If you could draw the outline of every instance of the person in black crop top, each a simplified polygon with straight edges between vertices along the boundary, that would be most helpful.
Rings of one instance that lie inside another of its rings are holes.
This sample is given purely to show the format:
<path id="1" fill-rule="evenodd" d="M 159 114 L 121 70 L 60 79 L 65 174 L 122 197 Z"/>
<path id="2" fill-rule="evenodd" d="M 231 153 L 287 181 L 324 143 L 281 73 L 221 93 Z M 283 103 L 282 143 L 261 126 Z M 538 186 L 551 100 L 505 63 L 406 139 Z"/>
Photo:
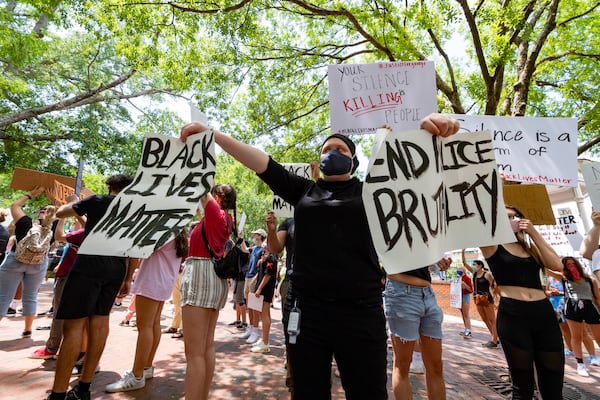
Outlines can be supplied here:
<path id="1" fill-rule="evenodd" d="M 496 314 L 494 306 L 494 300 L 493 291 L 495 287 L 495 282 L 490 272 L 484 269 L 484 263 L 480 260 L 473 260 L 473 265 L 468 264 L 465 254 L 465 249 L 462 249 L 462 260 L 463 266 L 473 274 L 473 280 L 474 290 L 473 294 L 478 312 L 481 318 L 484 322 L 491 335 L 491 340 L 481 345 L 490 348 L 494 348 L 498 347 L 498 338 L 496 326 Z M 477 295 L 486 297 L 488 301 L 477 303 Z"/>
<path id="2" fill-rule="evenodd" d="M 513 390 L 512 399 L 532 399 L 534 388 L 534 369 L 537 374 L 538 389 L 543 399 L 562 399 L 562 390 L 564 374 L 564 350 L 561 332 L 552 307 L 543 290 L 538 272 L 544 267 L 556 271 L 562 271 L 562 264 L 557 254 L 530 222 L 519 210 L 511 206 L 506 206 L 506 211 L 516 238 L 515 242 L 497 245 L 481 247 L 482 252 L 496 280 L 501 296 L 497 318 L 497 329 L 501 344 L 509 367 Z"/>
<path id="3" fill-rule="evenodd" d="M 362 182 L 352 176 L 358 164 L 354 143 L 346 136 L 334 134 L 326 138 L 321 150 L 320 167 L 323 177 L 316 182 L 290 173 L 261 150 L 242 143 L 214 129 L 215 142 L 225 151 L 256 173 L 277 194 L 294 207 L 296 241 L 294 270 L 284 308 L 289 309 L 294 303 L 301 310 L 300 331 L 293 345 L 286 341 L 294 386 L 293 399 L 322 399 L 331 397 L 331 361 L 335 355 L 346 397 L 375 400 L 387 398 L 386 377 L 387 339 L 382 304 L 382 282 L 384 278 L 370 233 L 362 197 Z M 421 121 L 421 128 L 435 135 L 446 136 L 456 133 L 459 127 L 458 120 L 439 114 L 432 114 Z M 182 140 L 193 134 L 209 130 L 206 124 L 193 122 L 183 127 L 181 133 Z"/>

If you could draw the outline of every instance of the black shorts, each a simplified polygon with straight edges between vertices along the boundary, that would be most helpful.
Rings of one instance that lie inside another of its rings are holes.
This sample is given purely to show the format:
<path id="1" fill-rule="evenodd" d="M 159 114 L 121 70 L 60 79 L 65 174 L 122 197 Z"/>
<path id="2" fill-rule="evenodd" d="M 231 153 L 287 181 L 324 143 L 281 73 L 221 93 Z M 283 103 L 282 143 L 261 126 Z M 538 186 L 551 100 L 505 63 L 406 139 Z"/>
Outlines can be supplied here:
<path id="1" fill-rule="evenodd" d="M 588 324 L 600 324 L 600 315 L 595 306 L 591 300 L 585 300 L 577 301 L 570 299 L 566 299 L 565 310 L 566 319 L 578 322 L 585 322 Z"/>
<path id="2" fill-rule="evenodd" d="M 67 279 L 60 304 L 56 315 L 56 319 L 77 319 L 97 315 L 109 315 L 116 297 L 125 278 L 127 267 L 126 258 L 109 256 L 85 255 L 78 255 Z"/>

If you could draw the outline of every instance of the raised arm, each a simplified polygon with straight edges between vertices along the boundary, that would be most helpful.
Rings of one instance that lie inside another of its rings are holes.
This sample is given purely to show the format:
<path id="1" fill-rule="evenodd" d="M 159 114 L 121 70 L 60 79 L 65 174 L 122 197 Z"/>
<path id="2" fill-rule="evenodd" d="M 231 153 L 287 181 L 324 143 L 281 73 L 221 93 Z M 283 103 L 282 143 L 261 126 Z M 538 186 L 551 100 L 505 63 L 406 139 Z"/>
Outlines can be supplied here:
<path id="1" fill-rule="evenodd" d="M 580 255 L 586 259 L 591 260 L 594 252 L 598 248 L 600 237 L 600 211 L 593 211 L 591 217 L 593 224 L 593 226 L 588 232 L 584 238 L 580 248 Z"/>
<path id="2" fill-rule="evenodd" d="M 268 211 L 266 220 L 267 230 L 267 247 L 270 252 L 274 254 L 280 254 L 284 247 L 287 234 L 287 231 L 281 231 L 279 232 L 276 230 L 277 226 L 277 219 L 273 211 Z"/>
<path id="3" fill-rule="evenodd" d="M 474 275 L 474 270 L 471 265 L 467 262 L 465 254 L 465 249 L 463 248 L 461 252 L 462 260 L 463 265 L 465 269 L 467 269 L 470 273 Z"/>
<path id="4" fill-rule="evenodd" d="M 22 211 L 22 206 L 29 200 L 44 192 L 46 190 L 42 187 L 36 187 L 30 191 L 25 195 L 24 195 L 11 204 L 10 208 L 12 217 L 15 223 L 21 219 L 25 214 L 23 210 Z"/>
<path id="5" fill-rule="evenodd" d="M 64 227 L 65 219 L 64 217 L 58 219 L 55 230 L 54 237 L 55 242 L 59 242 L 64 243 L 66 242 L 66 235 L 64 231 Z"/>
<path id="6" fill-rule="evenodd" d="M 266 171 L 269 159 L 268 155 L 261 150 L 252 146 L 243 143 L 213 128 L 215 141 L 222 149 L 245 166 L 259 174 Z M 189 136 L 212 129 L 205 124 L 198 122 L 192 122 L 181 128 L 181 140 L 185 142 Z"/>
<path id="7" fill-rule="evenodd" d="M 519 227 L 529 235 L 539 250 L 544 267 L 554 271 L 563 272 L 563 267 L 560 258 L 556 252 L 552 247 L 535 228 L 530 220 L 526 219 L 521 219 L 519 222 Z"/>

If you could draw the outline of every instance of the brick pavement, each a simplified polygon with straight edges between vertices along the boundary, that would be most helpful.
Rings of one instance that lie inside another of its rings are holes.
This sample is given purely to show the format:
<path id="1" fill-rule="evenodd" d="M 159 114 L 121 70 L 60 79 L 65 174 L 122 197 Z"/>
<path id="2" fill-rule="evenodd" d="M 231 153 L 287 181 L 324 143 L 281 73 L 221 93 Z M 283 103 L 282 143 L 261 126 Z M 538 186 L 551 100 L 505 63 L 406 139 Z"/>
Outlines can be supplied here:
<path id="1" fill-rule="evenodd" d="M 288 399 L 284 382 L 283 353 L 283 339 L 280 320 L 280 310 L 272 308 L 273 322 L 271 340 L 271 354 L 252 354 L 242 340 L 233 337 L 238 332 L 227 325 L 236 316 L 230 303 L 221 313 L 216 331 L 217 364 L 210 399 L 244 399 L 253 400 Z M 123 308 L 113 310 L 111 318 L 111 331 L 101 363 L 101 370 L 96 376 L 92 385 L 92 399 L 125 399 L 154 400 L 179 399 L 183 397 L 185 364 L 182 340 L 163 335 L 155 360 L 155 378 L 148 381 L 144 389 L 123 393 L 109 394 L 104 392 L 105 385 L 118 379 L 124 370 L 131 368 L 137 333 L 133 328 L 117 326 L 127 311 Z M 489 339 L 484 326 L 478 321 L 474 321 L 474 339 L 465 341 L 459 334 L 463 323 L 456 317 L 446 316 L 444 323 L 444 371 L 447 384 L 447 397 L 452 400 L 505 399 L 481 381 L 493 383 L 490 375 L 494 378 L 506 374 L 504 357 L 501 349 L 484 349 L 479 345 Z M 26 357 L 36 348 L 44 345 L 48 335 L 48 330 L 35 330 L 36 327 L 49 324 L 51 320 L 47 317 L 36 318 L 32 339 L 20 339 L 23 324 L 22 317 L 17 316 L 0 320 L 0 399 L 7 400 L 26 399 L 43 400 L 52 384 L 55 360 L 34 360 Z M 577 377 L 574 367 L 575 362 L 572 358 L 567 364 L 565 376 L 566 382 L 573 387 L 583 389 L 600 400 L 600 367 L 590 367 L 590 378 Z M 423 375 L 412 375 L 414 399 L 426 399 L 425 384 Z M 40 293 L 38 310 L 44 310 L 49 307 L 51 296 L 51 285 L 43 285 Z M 344 399 L 339 379 L 332 375 L 332 386 L 333 399 Z M 167 327 L 171 316 L 167 306 L 163 312 L 163 327 Z M 391 397 L 391 377 L 387 377 Z M 391 372 L 391 347 L 388 363 Z"/>

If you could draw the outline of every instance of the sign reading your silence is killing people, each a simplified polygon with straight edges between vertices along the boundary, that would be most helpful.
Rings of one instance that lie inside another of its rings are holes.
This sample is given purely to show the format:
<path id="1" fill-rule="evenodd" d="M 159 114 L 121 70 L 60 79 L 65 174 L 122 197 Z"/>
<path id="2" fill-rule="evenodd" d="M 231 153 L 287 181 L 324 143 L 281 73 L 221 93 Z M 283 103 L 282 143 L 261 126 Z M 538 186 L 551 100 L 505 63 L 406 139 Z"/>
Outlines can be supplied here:
<path id="1" fill-rule="evenodd" d="M 452 136 L 446 139 L 431 135 L 425 131 L 388 132 L 373 153 L 363 191 L 363 199 L 374 244 L 387 273 L 400 273 L 428 265 L 439 260 L 445 252 L 453 249 L 513 242 L 514 238 L 504 206 L 501 182 L 499 178 L 489 131 Z"/>
<path id="2" fill-rule="evenodd" d="M 450 115 L 460 121 L 461 131 L 468 132 L 490 130 L 499 171 L 503 173 L 506 180 L 547 185 L 566 186 L 573 187 L 577 186 L 577 120 L 573 118 L 506 117 L 502 116 L 478 116 L 458 114 Z"/>
<path id="3" fill-rule="evenodd" d="M 158 248 L 176 236 L 195 214 L 200 198 L 209 192 L 213 184 L 216 165 L 215 161 L 214 136 L 211 130 L 189 137 L 185 144 L 178 138 L 159 135 L 147 135 L 144 142 L 140 164 L 133 182 L 116 196 L 105 214 L 84 241 L 78 253 L 147 258 Z"/>
<path id="4" fill-rule="evenodd" d="M 328 66 L 329 99 L 331 124 L 331 132 L 349 135 L 375 133 L 378 128 L 385 124 L 391 127 L 393 131 L 418 129 L 420 120 L 429 114 L 437 111 L 435 67 L 433 61 L 416 61 L 414 62 L 387 62 L 367 64 L 341 64 Z"/>

